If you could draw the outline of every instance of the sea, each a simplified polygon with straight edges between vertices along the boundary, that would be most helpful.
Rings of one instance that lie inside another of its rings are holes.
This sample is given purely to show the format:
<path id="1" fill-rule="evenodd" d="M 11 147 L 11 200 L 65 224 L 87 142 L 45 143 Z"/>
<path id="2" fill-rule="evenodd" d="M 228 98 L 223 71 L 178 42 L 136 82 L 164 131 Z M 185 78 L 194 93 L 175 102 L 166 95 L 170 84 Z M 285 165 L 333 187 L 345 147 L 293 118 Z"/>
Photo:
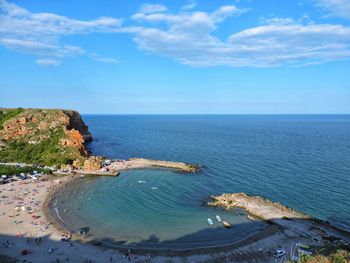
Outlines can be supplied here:
<path id="1" fill-rule="evenodd" d="M 206 205 L 212 195 L 242 192 L 252 195 L 258 195 L 288 206 L 311 216 L 326 220 L 339 227 L 350 230 L 350 115 L 82 115 L 93 136 L 94 140 L 87 145 L 93 155 L 101 155 L 111 159 L 125 159 L 135 157 L 186 162 L 201 165 L 198 173 L 185 173 L 164 169 L 143 169 L 122 171 L 119 177 L 87 177 L 77 180 L 59 192 L 52 202 L 56 216 L 63 225 L 74 232 L 85 226 L 91 240 L 119 247 L 173 250 L 204 248 L 229 245 L 258 232 L 268 225 L 258 219 L 251 221 L 243 210 L 226 211 Z M 231 228 L 226 230 L 216 218 L 217 214 L 223 220 L 230 222 Z M 213 220 L 213 225 L 208 225 L 207 218 Z"/>

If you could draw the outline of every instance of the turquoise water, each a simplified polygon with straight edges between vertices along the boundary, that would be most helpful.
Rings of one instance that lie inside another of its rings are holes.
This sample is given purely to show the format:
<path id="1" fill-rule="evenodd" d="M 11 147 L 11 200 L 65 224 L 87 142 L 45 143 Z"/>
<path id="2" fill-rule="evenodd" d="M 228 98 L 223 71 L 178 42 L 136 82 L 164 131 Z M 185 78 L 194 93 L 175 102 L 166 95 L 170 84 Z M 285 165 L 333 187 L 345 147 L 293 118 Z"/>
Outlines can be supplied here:
<path id="1" fill-rule="evenodd" d="M 174 172 L 167 170 L 159 169 L 157 170 L 141 170 L 125 171 L 118 177 L 88 178 L 80 179 L 68 188 L 61 191 L 56 198 L 57 202 L 51 206 L 57 208 L 62 223 L 69 229 L 75 231 L 82 227 L 90 227 L 89 234 L 91 239 L 98 240 L 121 247 L 127 247 L 159 249 L 184 249 L 210 247 L 221 245 L 228 245 L 261 229 L 265 228 L 266 224 L 259 222 L 250 223 L 245 212 L 239 209 L 234 212 L 227 212 L 220 209 L 208 207 L 204 204 L 204 200 L 197 199 L 191 192 L 194 187 L 199 189 L 200 184 L 196 183 L 193 176 Z M 231 223 L 233 227 L 226 230 L 216 219 L 216 215 Z M 212 218 L 214 226 L 209 226 L 206 218 Z M 57 215 L 53 209 L 53 214 Z"/>
<path id="2" fill-rule="evenodd" d="M 61 217 L 71 228 L 90 226 L 92 237 L 109 239 L 124 245 L 151 247 L 175 248 L 208 246 L 232 242 L 263 227 L 261 223 L 249 223 L 244 214 L 226 213 L 220 210 L 202 205 L 208 196 L 228 192 L 244 192 L 265 197 L 282 203 L 308 214 L 331 222 L 344 228 L 350 229 L 350 115 L 289 115 L 195 116 L 89 116 L 83 116 L 95 139 L 89 145 L 93 154 L 123 159 L 133 157 L 140 157 L 190 162 L 202 165 L 201 171 L 196 174 L 183 174 L 165 170 L 139 170 L 123 172 L 119 178 L 107 178 L 83 179 L 59 198 L 58 206 Z M 216 222 L 212 228 L 206 222 L 207 217 L 214 218 L 217 213 L 235 225 L 228 231 Z M 139 179 L 147 183 L 138 183 Z"/>

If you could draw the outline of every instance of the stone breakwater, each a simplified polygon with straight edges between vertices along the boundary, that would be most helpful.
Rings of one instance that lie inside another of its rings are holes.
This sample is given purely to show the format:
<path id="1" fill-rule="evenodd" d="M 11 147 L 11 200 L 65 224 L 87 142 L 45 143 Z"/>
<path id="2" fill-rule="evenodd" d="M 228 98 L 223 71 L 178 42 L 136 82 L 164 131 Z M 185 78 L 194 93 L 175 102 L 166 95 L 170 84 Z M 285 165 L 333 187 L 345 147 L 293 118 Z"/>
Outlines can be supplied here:
<path id="1" fill-rule="evenodd" d="M 234 208 L 240 208 L 244 209 L 249 213 L 254 216 L 260 218 L 264 220 L 272 220 L 281 218 L 286 219 L 286 218 L 297 219 L 308 219 L 309 217 L 288 207 L 283 205 L 258 196 L 250 196 L 244 193 L 234 193 L 230 194 L 225 194 L 218 196 L 210 196 L 213 201 L 208 203 L 209 206 L 218 206 L 223 207 L 228 210 Z"/>
<path id="2" fill-rule="evenodd" d="M 254 216 L 278 225 L 283 234 L 283 242 L 290 240 L 294 242 L 297 240 L 306 244 L 319 247 L 326 246 L 331 239 L 335 245 L 349 246 L 350 240 L 350 233 L 321 220 L 313 218 L 273 201 L 257 196 L 250 196 L 244 193 L 233 193 L 231 194 L 225 194 L 218 196 L 211 196 L 212 202 L 208 202 L 208 206 L 213 206 L 222 207 L 228 210 L 235 208 L 240 208 L 244 209 L 249 213 Z"/>
<path id="3" fill-rule="evenodd" d="M 159 160 L 153 160 L 141 158 L 131 158 L 127 160 L 116 160 L 114 161 L 109 165 L 103 168 L 108 170 L 111 171 L 116 171 L 128 169 L 132 169 L 153 168 L 151 167 L 159 168 L 163 168 L 174 169 L 179 170 L 185 172 L 194 172 L 198 171 L 199 167 L 197 165 L 189 164 L 182 162 L 165 161 Z"/>
<path id="4" fill-rule="evenodd" d="M 188 173 L 197 172 L 200 166 L 179 162 L 167 161 L 146 159 L 142 158 L 133 158 L 126 160 L 106 160 L 102 157 L 98 156 L 92 156 L 85 160 L 83 167 L 80 163 L 73 162 L 73 165 L 62 165 L 61 170 L 56 172 L 58 174 L 62 173 L 65 174 L 70 173 L 74 173 L 88 175 L 112 176 L 116 176 L 120 174 L 120 170 L 136 169 L 153 168 L 160 168 L 173 169 Z"/>

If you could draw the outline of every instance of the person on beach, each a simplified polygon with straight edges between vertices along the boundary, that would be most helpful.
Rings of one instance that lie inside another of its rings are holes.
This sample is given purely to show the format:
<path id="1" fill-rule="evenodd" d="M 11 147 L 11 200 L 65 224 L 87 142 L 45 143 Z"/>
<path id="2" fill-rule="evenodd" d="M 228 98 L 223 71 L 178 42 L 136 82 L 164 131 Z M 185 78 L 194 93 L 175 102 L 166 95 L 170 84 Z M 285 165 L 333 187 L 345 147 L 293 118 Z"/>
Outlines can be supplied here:
<path id="1" fill-rule="evenodd" d="M 128 261 L 131 261 L 131 251 L 132 250 L 128 249 Z"/>

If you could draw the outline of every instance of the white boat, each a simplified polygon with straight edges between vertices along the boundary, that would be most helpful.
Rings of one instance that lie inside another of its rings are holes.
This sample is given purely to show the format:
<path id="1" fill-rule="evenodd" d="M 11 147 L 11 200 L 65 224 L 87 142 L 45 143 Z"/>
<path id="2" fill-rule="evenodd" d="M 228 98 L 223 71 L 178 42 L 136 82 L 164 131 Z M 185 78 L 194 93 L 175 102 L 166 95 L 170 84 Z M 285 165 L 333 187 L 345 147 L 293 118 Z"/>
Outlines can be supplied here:
<path id="1" fill-rule="evenodd" d="M 255 221 L 255 218 L 250 215 L 247 215 L 247 218 L 252 221 Z"/>
<path id="2" fill-rule="evenodd" d="M 222 221 L 220 216 L 218 215 L 216 215 L 216 219 L 219 223 L 220 222 Z"/>
<path id="3" fill-rule="evenodd" d="M 150 189 L 155 190 L 159 189 L 157 188 L 159 187 L 153 187 Z"/>
<path id="4" fill-rule="evenodd" d="M 228 222 L 224 220 L 223 221 L 223 226 L 226 228 L 231 228 L 231 224 Z"/>
<path id="5" fill-rule="evenodd" d="M 139 180 L 138 183 L 146 183 L 146 181 Z"/>
<path id="6" fill-rule="evenodd" d="M 208 217 L 207 222 L 209 225 L 213 225 L 213 222 L 211 218 L 209 218 Z"/>

